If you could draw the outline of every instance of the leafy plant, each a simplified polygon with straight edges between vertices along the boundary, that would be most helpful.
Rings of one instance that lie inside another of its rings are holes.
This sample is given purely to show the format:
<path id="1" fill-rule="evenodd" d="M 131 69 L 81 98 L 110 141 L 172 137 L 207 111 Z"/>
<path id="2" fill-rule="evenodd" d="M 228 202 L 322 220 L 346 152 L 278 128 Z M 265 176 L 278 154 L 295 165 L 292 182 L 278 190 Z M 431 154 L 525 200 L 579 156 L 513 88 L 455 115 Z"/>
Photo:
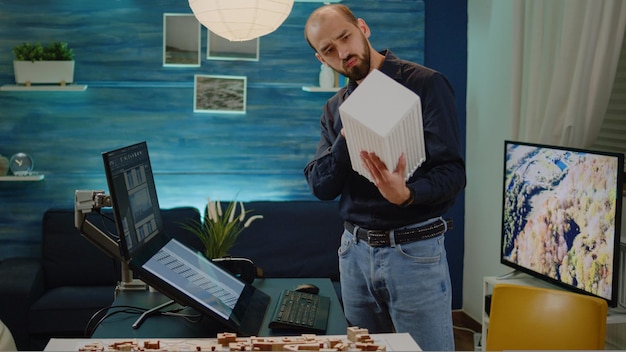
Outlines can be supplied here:
<path id="1" fill-rule="evenodd" d="M 189 223 L 183 224 L 182 227 L 195 234 L 202 242 L 205 248 L 204 255 L 209 259 L 221 258 L 227 256 L 228 252 L 244 229 L 250 226 L 252 222 L 258 219 L 262 219 L 263 215 L 256 215 L 249 217 L 246 221 L 246 216 L 249 212 L 244 209 L 243 202 L 238 202 L 234 201 L 229 204 L 224 212 L 220 201 L 211 201 L 209 198 L 203 222 L 194 221 Z M 236 216 L 237 204 L 240 208 L 239 215 Z"/>
<path id="2" fill-rule="evenodd" d="M 44 46 L 40 43 L 32 43 L 26 42 L 12 48 L 12 52 L 16 61 L 40 61 L 44 60 L 59 61 L 70 61 L 74 59 L 74 55 L 73 51 L 66 42 L 55 41 L 50 43 L 46 46 Z"/>

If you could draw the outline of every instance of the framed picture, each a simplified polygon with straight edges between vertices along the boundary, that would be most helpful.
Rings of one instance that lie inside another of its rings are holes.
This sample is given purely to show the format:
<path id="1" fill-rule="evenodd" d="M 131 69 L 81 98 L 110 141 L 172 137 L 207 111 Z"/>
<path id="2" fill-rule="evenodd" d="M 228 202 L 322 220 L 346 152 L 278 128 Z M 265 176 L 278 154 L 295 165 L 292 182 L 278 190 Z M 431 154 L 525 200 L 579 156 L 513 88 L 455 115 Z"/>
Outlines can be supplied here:
<path id="1" fill-rule="evenodd" d="M 246 113 L 247 78 L 243 76 L 202 75 L 194 75 L 194 112 L 221 113 Z"/>
<path id="2" fill-rule="evenodd" d="M 201 60 L 201 26 L 199 22 L 193 14 L 184 14 L 164 13 L 163 22 L 163 66 L 189 66 L 196 67 L 200 66 Z"/>
<path id="3" fill-rule="evenodd" d="M 229 60 L 252 61 L 259 61 L 259 47 L 260 39 L 257 38 L 245 41 L 230 41 L 208 30 L 207 41 L 207 59 L 212 60 Z"/>

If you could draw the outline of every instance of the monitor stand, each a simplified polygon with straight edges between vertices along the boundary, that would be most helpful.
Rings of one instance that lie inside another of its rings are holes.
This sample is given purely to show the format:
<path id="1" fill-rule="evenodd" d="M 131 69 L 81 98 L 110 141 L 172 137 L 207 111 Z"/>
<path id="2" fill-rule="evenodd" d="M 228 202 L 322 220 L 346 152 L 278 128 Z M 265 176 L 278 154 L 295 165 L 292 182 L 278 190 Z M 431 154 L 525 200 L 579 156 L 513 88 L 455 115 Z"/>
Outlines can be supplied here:
<path id="1" fill-rule="evenodd" d="M 611 315 L 622 315 L 626 314 L 626 306 L 623 306 L 619 304 L 618 305 L 617 307 L 609 307 L 608 310 L 608 314 Z"/>
<path id="2" fill-rule="evenodd" d="M 141 314 L 141 315 L 132 325 L 133 329 L 138 329 L 143 323 L 147 318 L 153 315 L 160 314 L 160 310 L 175 303 L 173 300 L 169 300 L 169 301 L 157 306 L 150 309 Z"/>
<path id="3" fill-rule="evenodd" d="M 147 284 L 140 280 L 133 277 L 133 273 L 129 266 L 127 262 L 121 259 L 121 280 L 118 284 L 116 288 L 116 295 L 120 291 L 144 291 L 148 289 Z"/>
<path id="4" fill-rule="evenodd" d="M 514 270 L 506 274 L 499 276 L 496 277 L 496 280 L 502 280 L 513 279 L 518 278 L 518 277 L 523 275 L 524 273 L 518 270 Z"/>

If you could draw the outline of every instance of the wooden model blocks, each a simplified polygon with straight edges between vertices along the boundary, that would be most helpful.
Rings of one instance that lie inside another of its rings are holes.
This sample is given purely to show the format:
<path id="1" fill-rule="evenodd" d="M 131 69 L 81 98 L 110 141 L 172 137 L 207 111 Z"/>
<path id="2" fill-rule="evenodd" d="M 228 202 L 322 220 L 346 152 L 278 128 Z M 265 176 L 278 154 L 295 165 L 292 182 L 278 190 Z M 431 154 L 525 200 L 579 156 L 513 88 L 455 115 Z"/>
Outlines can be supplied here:
<path id="1" fill-rule="evenodd" d="M 299 336 L 267 337 L 239 337 L 234 333 L 219 333 L 216 339 L 177 340 L 176 344 L 158 340 L 145 340 L 142 345 L 135 340 L 122 340 L 107 344 L 96 342 L 86 344 L 78 349 L 81 351 L 180 351 L 184 350 L 207 351 L 386 351 L 386 345 L 376 344 L 369 334 L 368 330 L 356 327 L 348 327 L 346 336 L 329 336 L 310 334 L 303 334 Z"/>

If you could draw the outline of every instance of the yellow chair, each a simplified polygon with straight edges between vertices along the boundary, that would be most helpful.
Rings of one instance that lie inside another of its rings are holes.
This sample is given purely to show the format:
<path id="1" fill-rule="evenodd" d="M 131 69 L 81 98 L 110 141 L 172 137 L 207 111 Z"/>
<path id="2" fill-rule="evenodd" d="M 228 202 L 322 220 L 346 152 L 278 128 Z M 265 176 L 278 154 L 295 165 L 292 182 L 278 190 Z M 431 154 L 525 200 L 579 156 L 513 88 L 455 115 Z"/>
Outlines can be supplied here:
<path id="1" fill-rule="evenodd" d="M 599 298 L 571 292 L 552 289 L 506 284 L 496 284 L 492 293 L 489 322 L 487 328 L 486 351 L 516 350 L 603 350 L 605 344 L 607 309 L 607 302 Z"/>

